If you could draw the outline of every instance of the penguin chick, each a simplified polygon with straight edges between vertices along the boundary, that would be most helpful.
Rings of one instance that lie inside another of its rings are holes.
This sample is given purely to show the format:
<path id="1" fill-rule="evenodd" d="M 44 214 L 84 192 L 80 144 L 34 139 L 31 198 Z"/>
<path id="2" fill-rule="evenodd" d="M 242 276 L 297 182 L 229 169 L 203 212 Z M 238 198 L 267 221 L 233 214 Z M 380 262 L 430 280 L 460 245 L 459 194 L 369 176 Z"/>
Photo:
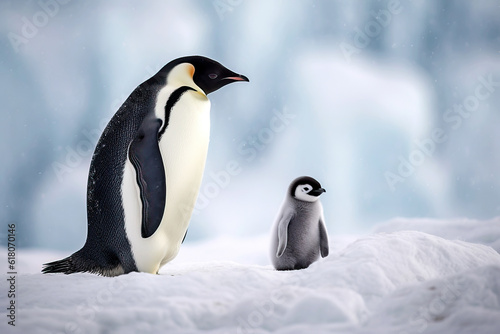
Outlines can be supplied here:
<path id="1" fill-rule="evenodd" d="M 323 258 L 329 255 L 329 248 L 328 237 L 323 214 L 323 209 L 318 197 L 326 191 L 317 180 L 308 176 L 303 176 L 295 179 L 290 185 L 273 227 L 271 245 L 271 260 L 274 267 L 278 270 L 293 270 L 306 268 L 312 263 L 318 259 L 320 254 Z"/>
<path id="2" fill-rule="evenodd" d="M 134 90 L 109 122 L 98 142 L 90 166 L 87 191 L 87 212 L 88 230 L 86 242 L 81 249 L 65 259 L 45 264 L 43 273 L 64 273 L 89 272 L 107 276 L 113 276 L 134 271 L 156 274 L 161 267 L 175 257 L 186 234 L 203 175 L 208 147 L 210 130 L 210 102 L 207 95 L 233 82 L 249 81 L 246 77 L 230 70 L 214 60 L 200 56 L 190 56 L 176 59 L 166 65 L 157 73 Z"/>

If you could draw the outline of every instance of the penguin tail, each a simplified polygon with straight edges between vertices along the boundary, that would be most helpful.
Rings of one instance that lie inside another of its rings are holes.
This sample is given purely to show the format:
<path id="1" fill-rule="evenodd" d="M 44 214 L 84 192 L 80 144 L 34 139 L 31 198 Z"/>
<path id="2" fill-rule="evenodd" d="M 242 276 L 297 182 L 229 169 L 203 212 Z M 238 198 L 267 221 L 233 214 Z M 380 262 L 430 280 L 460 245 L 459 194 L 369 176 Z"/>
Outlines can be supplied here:
<path id="1" fill-rule="evenodd" d="M 47 263 L 43 265 L 42 273 L 46 274 L 51 273 L 58 273 L 71 274 L 81 272 L 87 272 L 103 276 L 111 277 L 123 274 L 124 272 L 122 265 L 118 262 L 104 265 L 99 265 L 96 261 L 85 254 L 85 250 L 83 249 L 75 253 L 70 256 L 60 260 Z"/>
<path id="2" fill-rule="evenodd" d="M 96 267 L 97 267 L 92 259 L 88 258 L 85 253 L 84 248 L 65 258 L 60 260 L 47 263 L 43 265 L 42 273 L 46 274 L 49 273 L 59 273 L 70 274 L 80 272 L 94 272 Z"/>
<path id="3" fill-rule="evenodd" d="M 49 273 L 59 273 L 70 274 L 83 271 L 85 270 L 78 270 L 75 268 L 74 259 L 75 254 L 61 260 L 50 262 L 43 265 L 42 273 L 46 274 Z"/>

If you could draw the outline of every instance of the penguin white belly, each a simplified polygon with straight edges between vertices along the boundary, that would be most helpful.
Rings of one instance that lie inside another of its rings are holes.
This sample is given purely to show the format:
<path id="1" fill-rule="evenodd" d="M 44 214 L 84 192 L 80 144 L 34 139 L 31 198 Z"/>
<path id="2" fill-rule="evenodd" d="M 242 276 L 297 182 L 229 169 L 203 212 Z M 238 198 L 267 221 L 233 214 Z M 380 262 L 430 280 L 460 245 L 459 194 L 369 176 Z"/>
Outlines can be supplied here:
<path id="1" fill-rule="evenodd" d="M 127 158 L 125 166 L 122 193 L 125 215 L 125 226 L 138 271 L 153 273 L 157 273 L 161 266 L 173 259 L 177 254 L 189 223 L 201 183 L 208 149 L 210 129 L 210 102 L 205 95 L 195 91 L 186 91 L 171 111 L 167 128 L 160 141 L 159 145 L 166 177 L 166 204 L 160 225 L 153 235 L 148 238 L 143 238 L 141 234 L 142 216 L 142 203 L 140 199 L 140 191 L 136 181 L 136 173 L 134 167 Z M 165 101 L 157 101 L 161 105 L 165 105 Z"/>

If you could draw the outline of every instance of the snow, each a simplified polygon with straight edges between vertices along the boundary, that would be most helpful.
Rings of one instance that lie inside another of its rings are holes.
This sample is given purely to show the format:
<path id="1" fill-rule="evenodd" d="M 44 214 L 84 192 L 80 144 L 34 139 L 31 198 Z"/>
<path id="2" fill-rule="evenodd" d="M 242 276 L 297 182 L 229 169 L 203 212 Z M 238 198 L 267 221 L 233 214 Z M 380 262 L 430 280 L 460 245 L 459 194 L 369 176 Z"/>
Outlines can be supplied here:
<path id="1" fill-rule="evenodd" d="M 374 229 L 374 233 L 385 232 L 391 232 L 405 230 L 417 230 L 442 237 L 448 239 L 457 239 L 470 242 L 484 244 L 492 247 L 498 252 L 500 252 L 500 217 L 496 217 L 492 219 L 480 221 L 479 220 L 460 218 L 446 221 L 437 219 L 421 219 L 395 218 L 382 224 L 377 225 Z"/>
<path id="2" fill-rule="evenodd" d="M 18 249 L 17 306 L 16 328 L 8 326 L 2 309 L 1 333 L 142 333 L 158 332 L 181 333 L 472 333 L 497 333 L 500 326 L 500 255 L 490 245 L 498 245 L 500 238 L 500 220 L 478 221 L 459 219 L 448 221 L 398 218 L 378 226 L 373 233 L 365 235 L 331 235 L 331 254 L 304 270 L 279 272 L 273 269 L 268 258 L 268 236 L 240 239 L 224 235 L 215 240 L 184 244 L 177 259 L 163 267 L 159 275 L 135 273 L 109 278 L 88 274 L 63 275 L 59 274 L 40 275 L 41 263 L 59 258 L 68 254 L 45 251 Z M 3 279 L 0 305 L 7 305 L 6 287 Z"/>

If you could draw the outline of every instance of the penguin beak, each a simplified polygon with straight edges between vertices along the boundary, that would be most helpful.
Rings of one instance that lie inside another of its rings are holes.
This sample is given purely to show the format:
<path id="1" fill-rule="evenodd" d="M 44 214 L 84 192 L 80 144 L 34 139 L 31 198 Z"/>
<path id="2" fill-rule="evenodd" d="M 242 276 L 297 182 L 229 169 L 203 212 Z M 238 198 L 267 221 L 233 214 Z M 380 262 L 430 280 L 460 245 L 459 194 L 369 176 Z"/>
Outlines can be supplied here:
<path id="1" fill-rule="evenodd" d="M 249 82 L 249 80 L 246 76 L 242 75 L 240 75 L 236 74 L 238 75 L 228 77 L 224 77 L 223 79 L 227 79 L 233 81 L 244 81 Z"/>
<path id="2" fill-rule="evenodd" d="M 327 191 L 323 188 L 319 188 L 319 189 L 314 190 L 310 192 L 309 193 L 309 194 L 314 196 L 318 196 Z"/>

